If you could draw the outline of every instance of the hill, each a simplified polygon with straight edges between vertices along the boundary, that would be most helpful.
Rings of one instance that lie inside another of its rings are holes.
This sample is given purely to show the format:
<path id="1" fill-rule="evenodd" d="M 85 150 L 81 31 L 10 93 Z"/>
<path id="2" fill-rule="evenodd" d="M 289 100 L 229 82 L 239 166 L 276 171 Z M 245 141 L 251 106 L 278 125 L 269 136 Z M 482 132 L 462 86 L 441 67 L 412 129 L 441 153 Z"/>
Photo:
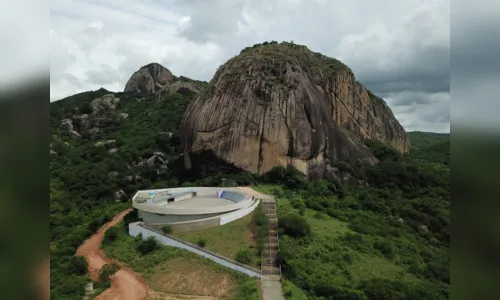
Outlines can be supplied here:
<path id="1" fill-rule="evenodd" d="M 181 122 L 186 110 L 202 96 L 168 88 L 175 80 L 156 90 L 136 90 L 115 93 L 103 89 L 77 94 L 50 104 L 50 120 L 52 135 L 50 157 L 51 299 L 81 299 L 88 279 L 73 256 L 78 246 L 116 213 L 130 206 L 130 198 L 136 190 L 180 186 L 217 186 L 224 177 L 228 185 L 256 185 L 278 197 L 280 225 L 284 239 L 280 244 L 285 281 L 284 286 L 288 299 L 322 299 L 335 295 L 336 299 L 378 299 L 373 295 L 386 293 L 395 299 L 449 299 L 449 164 L 449 148 L 445 147 L 446 139 L 425 133 L 410 133 L 411 146 L 409 153 L 402 155 L 405 146 L 398 149 L 376 140 L 363 141 L 355 133 L 344 128 L 340 130 L 370 157 L 375 158 L 376 164 L 355 159 L 328 161 L 325 166 L 336 175 L 319 180 L 307 179 L 294 168 L 275 167 L 262 174 L 249 173 L 239 168 L 229 168 L 210 173 L 209 166 L 202 170 L 185 171 Z M 288 213 L 299 215 L 311 228 L 312 236 L 296 236 L 286 223 Z M 137 261 L 151 261 L 169 251 L 164 249 Z M 208 93 L 216 80 L 212 80 L 199 94 Z M 183 82 L 192 80 L 173 76 Z M 211 157 L 210 164 L 218 164 Z"/>
<path id="2" fill-rule="evenodd" d="M 328 175 L 329 171 L 326 167 L 330 162 L 352 159 L 363 160 L 374 164 L 376 160 L 362 143 L 362 139 L 373 139 L 391 145 L 403 153 L 409 151 L 409 142 L 404 130 L 384 101 L 370 92 L 357 81 L 352 71 L 338 60 L 310 51 L 307 47 L 290 43 L 265 42 L 243 50 L 241 54 L 231 59 L 219 68 L 207 88 L 195 98 L 188 108 L 181 126 L 185 163 L 186 168 L 201 166 L 207 155 L 213 155 L 223 163 L 251 172 L 263 174 L 275 166 L 293 166 L 309 176 L 318 177 Z"/>
<path id="3" fill-rule="evenodd" d="M 412 157 L 417 158 L 429 160 L 429 161 L 442 163 L 448 165 L 450 164 L 450 134 L 442 133 L 411 132 L 408 133 L 411 144 L 411 153 Z"/>

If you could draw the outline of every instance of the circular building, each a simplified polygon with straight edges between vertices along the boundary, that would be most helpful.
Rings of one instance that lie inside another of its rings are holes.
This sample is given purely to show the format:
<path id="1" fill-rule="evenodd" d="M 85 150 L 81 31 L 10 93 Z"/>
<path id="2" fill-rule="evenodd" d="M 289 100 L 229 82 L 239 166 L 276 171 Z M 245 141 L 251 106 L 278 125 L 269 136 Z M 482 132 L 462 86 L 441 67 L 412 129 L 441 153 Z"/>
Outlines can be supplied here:
<path id="1" fill-rule="evenodd" d="M 222 225 L 243 217 L 253 211 L 258 206 L 258 200 L 253 197 L 236 190 L 229 188 L 207 187 L 191 187 L 187 188 L 177 188 L 150 190 L 142 190 L 137 192 L 132 199 L 133 207 L 138 209 L 139 215 L 146 225 L 157 225 L 170 224 L 178 232 L 195 230 L 213 227 Z"/>

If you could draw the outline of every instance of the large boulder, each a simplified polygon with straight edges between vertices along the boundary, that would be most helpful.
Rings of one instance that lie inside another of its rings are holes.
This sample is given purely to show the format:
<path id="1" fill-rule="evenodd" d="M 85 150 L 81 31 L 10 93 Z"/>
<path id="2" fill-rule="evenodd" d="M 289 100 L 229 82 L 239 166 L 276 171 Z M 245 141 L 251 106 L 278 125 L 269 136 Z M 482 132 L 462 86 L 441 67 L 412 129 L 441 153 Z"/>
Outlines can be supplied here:
<path id="1" fill-rule="evenodd" d="M 292 166 L 308 175 L 325 176 L 326 162 L 353 159 L 375 164 L 376 159 L 360 140 L 365 138 L 376 139 L 394 146 L 402 152 L 408 151 L 409 143 L 405 132 L 383 100 L 371 95 L 355 78 L 351 70 L 339 61 L 311 51 L 305 47 L 288 43 L 262 45 L 245 51 L 219 68 L 207 89 L 200 93 L 187 109 L 180 127 L 186 168 L 199 167 L 211 156 L 210 163 L 219 166 L 223 163 L 240 169 L 263 174 L 275 166 Z"/>
<path id="2" fill-rule="evenodd" d="M 174 78 L 172 74 L 168 69 L 157 63 L 152 63 L 142 67 L 137 71 L 133 74 L 126 84 L 124 92 L 139 92 L 143 93 L 152 94 L 164 88 L 169 82 L 173 82 Z"/>
<path id="3" fill-rule="evenodd" d="M 120 100 L 121 99 L 117 98 L 114 94 L 108 94 L 103 96 L 92 101 L 91 104 L 93 111 L 94 114 L 98 114 L 103 111 L 111 110 L 115 110 L 117 105 Z"/>

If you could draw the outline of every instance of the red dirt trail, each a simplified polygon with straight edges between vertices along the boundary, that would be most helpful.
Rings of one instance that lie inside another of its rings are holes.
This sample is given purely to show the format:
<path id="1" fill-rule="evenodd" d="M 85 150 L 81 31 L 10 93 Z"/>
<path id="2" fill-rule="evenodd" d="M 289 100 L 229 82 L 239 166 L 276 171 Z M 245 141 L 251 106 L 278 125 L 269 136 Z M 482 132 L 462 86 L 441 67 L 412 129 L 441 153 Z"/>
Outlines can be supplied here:
<path id="1" fill-rule="evenodd" d="M 148 294 L 148 286 L 141 276 L 127 268 L 122 268 L 111 277 L 111 287 L 95 298 L 97 300 L 142 300 L 146 298 Z M 100 247 L 106 230 L 120 222 L 125 215 L 133 209 L 127 209 L 117 215 L 109 222 L 104 225 L 92 236 L 83 243 L 77 250 L 77 255 L 84 256 L 88 261 L 90 277 L 93 281 L 97 281 L 100 270 L 104 264 L 115 262 L 113 260 L 106 257 Z"/>

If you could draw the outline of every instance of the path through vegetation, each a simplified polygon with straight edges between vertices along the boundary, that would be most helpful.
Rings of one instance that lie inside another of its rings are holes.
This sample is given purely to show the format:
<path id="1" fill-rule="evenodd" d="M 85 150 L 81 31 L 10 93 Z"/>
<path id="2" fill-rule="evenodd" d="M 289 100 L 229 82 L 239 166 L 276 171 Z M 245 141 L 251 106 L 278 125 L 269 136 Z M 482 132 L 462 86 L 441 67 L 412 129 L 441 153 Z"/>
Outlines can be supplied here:
<path id="1" fill-rule="evenodd" d="M 148 294 L 148 287 L 146 283 L 139 274 L 127 269 L 122 268 L 111 277 L 111 287 L 98 296 L 95 300 L 141 300 L 146 298 Z M 110 227 L 114 226 L 122 220 L 124 216 L 133 209 L 127 209 L 117 215 L 109 222 L 104 225 L 92 236 L 83 243 L 77 250 L 77 255 L 85 257 L 88 263 L 89 272 L 92 280 L 96 281 L 98 280 L 99 272 L 103 265 L 114 262 L 112 260 L 106 257 L 100 247 L 106 230 Z"/>

